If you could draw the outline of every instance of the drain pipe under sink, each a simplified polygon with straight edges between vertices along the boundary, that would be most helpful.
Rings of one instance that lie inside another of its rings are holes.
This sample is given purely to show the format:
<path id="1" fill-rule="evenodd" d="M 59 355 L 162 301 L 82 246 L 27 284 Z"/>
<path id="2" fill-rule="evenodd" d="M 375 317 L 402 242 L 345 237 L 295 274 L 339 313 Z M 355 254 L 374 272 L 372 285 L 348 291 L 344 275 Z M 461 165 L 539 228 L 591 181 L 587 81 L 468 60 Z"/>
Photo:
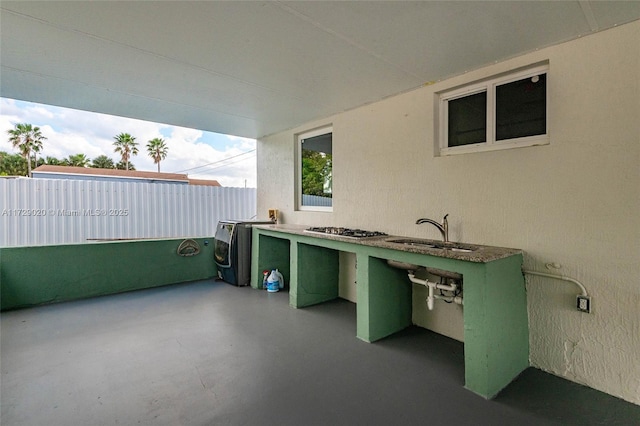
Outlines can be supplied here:
<path id="1" fill-rule="evenodd" d="M 449 285 L 432 282 L 427 279 L 423 280 L 415 277 L 414 273 L 408 272 L 408 278 L 412 283 L 422 285 L 428 287 L 427 306 L 429 310 L 433 310 L 434 304 L 435 299 L 441 299 L 449 302 L 453 302 L 460 305 L 463 305 L 463 298 L 460 296 L 443 296 L 434 294 L 434 289 L 439 289 L 449 291 L 454 291 L 454 292 L 458 289 L 458 285 L 455 282 Z"/>

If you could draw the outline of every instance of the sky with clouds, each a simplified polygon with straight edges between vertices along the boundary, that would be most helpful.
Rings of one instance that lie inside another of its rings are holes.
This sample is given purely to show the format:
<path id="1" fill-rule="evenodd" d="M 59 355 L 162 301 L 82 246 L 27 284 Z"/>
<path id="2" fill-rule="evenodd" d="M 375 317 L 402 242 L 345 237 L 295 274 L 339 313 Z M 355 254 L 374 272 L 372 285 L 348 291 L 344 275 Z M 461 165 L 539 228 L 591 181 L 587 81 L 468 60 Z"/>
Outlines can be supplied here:
<path id="1" fill-rule="evenodd" d="M 42 134 L 48 139 L 44 141 L 41 157 L 51 156 L 60 159 L 83 152 L 90 160 L 100 155 L 106 155 L 116 162 L 120 161 L 120 156 L 113 151 L 114 136 L 121 133 L 128 133 L 135 137 L 140 152 L 129 161 L 135 165 L 136 170 L 145 171 L 157 171 L 157 166 L 146 152 L 146 145 L 149 140 L 159 137 L 164 139 L 168 148 L 168 155 L 160 164 L 161 172 L 175 172 L 188 174 L 190 178 L 218 180 L 224 187 L 256 187 L 256 140 L 151 122 L 21 101 L 0 97 L 0 150 L 14 154 L 18 152 L 8 141 L 7 131 L 14 128 L 16 123 L 27 123 L 40 127 Z"/>

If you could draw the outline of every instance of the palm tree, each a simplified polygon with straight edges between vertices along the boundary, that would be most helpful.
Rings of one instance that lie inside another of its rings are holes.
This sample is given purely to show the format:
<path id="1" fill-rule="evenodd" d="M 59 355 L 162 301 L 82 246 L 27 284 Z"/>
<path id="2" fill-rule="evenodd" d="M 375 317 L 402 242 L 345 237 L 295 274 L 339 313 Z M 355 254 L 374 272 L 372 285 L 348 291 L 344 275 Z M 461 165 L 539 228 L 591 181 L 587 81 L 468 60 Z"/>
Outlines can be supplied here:
<path id="1" fill-rule="evenodd" d="M 35 168 L 36 168 L 42 165 L 46 164 L 46 160 L 44 158 L 40 157 L 41 158 L 37 158 L 35 164 Z"/>
<path id="2" fill-rule="evenodd" d="M 62 161 L 55 157 L 47 156 L 44 164 L 51 165 L 62 165 Z"/>
<path id="3" fill-rule="evenodd" d="M 40 145 L 34 145 L 32 151 L 33 149 L 33 160 L 34 168 L 37 168 L 39 164 L 38 158 L 38 154 L 41 150 L 42 148 L 42 143 L 38 144 Z"/>
<path id="4" fill-rule="evenodd" d="M 115 167 L 113 160 L 105 155 L 100 155 L 92 160 L 92 162 L 91 167 L 96 168 L 114 169 Z"/>
<path id="5" fill-rule="evenodd" d="M 27 162 L 27 175 L 31 178 L 31 152 L 38 152 L 42 149 L 43 141 L 48 139 L 42 135 L 39 127 L 25 123 L 15 124 L 15 128 L 7 131 L 10 137 L 8 141 L 12 143 L 13 147 L 18 149 Z"/>
<path id="6" fill-rule="evenodd" d="M 124 162 L 120 161 L 115 165 L 115 169 L 120 170 L 126 170 L 135 171 L 136 169 L 134 165 L 135 164 L 130 163 L 126 164 Z"/>
<path id="7" fill-rule="evenodd" d="M 137 144 L 134 137 L 127 133 L 122 133 L 114 137 L 115 141 L 113 144 L 115 147 L 114 152 L 119 153 L 122 158 L 122 162 L 125 163 L 125 170 L 129 170 L 129 161 L 131 156 L 138 154 Z"/>
<path id="8" fill-rule="evenodd" d="M 148 144 L 146 145 L 148 154 L 154 161 L 158 168 L 158 174 L 160 171 L 160 162 L 166 158 L 168 151 L 168 147 L 167 147 L 164 139 L 160 138 L 155 138 L 148 141 Z"/>
<path id="9" fill-rule="evenodd" d="M 90 161 L 88 157 L 84 154 L 82 153 L 78 153 L 80 154 L 70 155 L 69 154 L 68 161 L 69 166 L 80 167 L 86 167 L 89 165 Z"/>

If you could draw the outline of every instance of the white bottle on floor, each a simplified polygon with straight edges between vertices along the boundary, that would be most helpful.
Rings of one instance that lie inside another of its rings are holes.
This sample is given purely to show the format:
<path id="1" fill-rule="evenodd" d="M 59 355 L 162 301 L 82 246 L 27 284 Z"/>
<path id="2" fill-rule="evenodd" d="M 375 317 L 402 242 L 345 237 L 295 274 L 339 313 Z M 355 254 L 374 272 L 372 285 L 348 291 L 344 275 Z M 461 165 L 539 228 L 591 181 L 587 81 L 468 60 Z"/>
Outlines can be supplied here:
<path id="1" fill-rule="evenodd" d="M 280 287 L 280 286 L 277 274 L 275 269 L 270 272 L 271 273 L 267 279 L 267 291 L 270 292 L 278 292 Z"/>

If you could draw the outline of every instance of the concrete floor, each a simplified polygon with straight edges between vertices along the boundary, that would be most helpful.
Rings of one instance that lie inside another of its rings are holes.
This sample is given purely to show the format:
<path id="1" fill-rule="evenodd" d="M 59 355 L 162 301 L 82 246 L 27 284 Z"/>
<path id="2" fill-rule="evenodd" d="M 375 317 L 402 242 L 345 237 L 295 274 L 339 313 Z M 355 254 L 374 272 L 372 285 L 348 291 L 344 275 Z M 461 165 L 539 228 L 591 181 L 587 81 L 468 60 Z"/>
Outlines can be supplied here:
<path id="1" fill-rule="evenodd" d="M 527 370 L 494 400 L 488 402 L 463 388 L 463 344 L 415 326 L 372 345 L 355 338 L 355 305 L 343 299 L 299 310 L 289 308 L 287 292 L 273 294 L 212 281 L 202 281 L 136 292 L 2 313 L 0 323 L 1 425 L 217 425 L 587 425 L 640 425 L 640 407 L 534 369 Z"/>

